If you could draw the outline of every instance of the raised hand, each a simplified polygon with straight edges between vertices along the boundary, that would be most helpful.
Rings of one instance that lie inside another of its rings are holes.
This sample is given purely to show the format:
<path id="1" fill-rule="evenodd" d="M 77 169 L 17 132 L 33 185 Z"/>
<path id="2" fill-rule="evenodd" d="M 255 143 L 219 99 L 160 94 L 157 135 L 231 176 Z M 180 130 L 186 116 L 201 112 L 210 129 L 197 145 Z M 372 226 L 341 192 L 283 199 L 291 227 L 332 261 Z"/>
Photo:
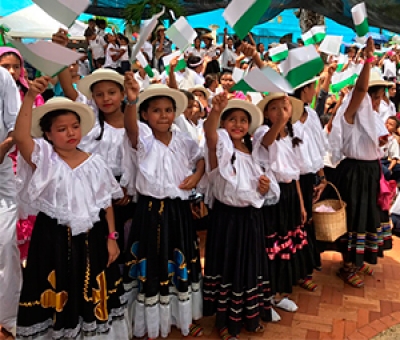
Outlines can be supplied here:
<path id="1" fill-rule="evenodd" d="M 68 31 L 60 28 L 57 33 L 53 34 L 52 37 L 52 42 L 63 46 L 65 47 L 68 45 L 69 41 L 68 35 Z"/>
<path id="2" fill-rule="evenodd" d="M 228 97 L 226 93 L 221 93 L 213 97 L 212 104 L 212 111 L 216 112 L 219 114 L 222 112 L 227 105 L 228 103 Z"/>
<path id="3" fill-rule="evenodd" d="M 129 71 L 125 73 L 124 78 L 124 83 L 125 93 L 127 97 L 128 101 L 134 101 L 136 100 L 138 96 L 140 91 L 140 87 L 136 80 L 135 80 L 133 72 Z"/>
<path id="4" fill-rule="evenodd" d="M 35 99 L 38 94 L 42 94 L 48 87 L 48 85 L 51 79 L 51 77 L 47 76 L 43 76 L 38 78 L 37 78 L 31 82 L 30 86 L 27 93 L 28 96 L 32 96 Z"/>

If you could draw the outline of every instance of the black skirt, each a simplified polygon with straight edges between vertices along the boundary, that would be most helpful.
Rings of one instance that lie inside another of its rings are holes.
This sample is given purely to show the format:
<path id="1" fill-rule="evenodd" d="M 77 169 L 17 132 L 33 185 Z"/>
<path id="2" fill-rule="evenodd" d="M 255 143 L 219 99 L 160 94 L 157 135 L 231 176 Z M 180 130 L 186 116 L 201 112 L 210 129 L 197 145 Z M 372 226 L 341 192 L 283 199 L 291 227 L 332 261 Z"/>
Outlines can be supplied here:
<path id="1" fill-rule="evenodd" d="M 108 256 L 107 242 L 108 228 L 104 210 L 100 211 L 100 221 L 95 224 L 89 232 L 72 236 L 70 227 L 57 225 L 57 220 L 51 218 L 42 212 L 38 214 L 32 236 L 27 265 L 23 270 L 23 284 L 20 299 L 17 323 L 17 338 L 30 338 L 51 332 L 50 338 L 76 338 L 82 331 L 85 336 L 108 333 L 113 326 L 113 322 L 120 318 L 122 323 L 124 314 L 123 289 L 122 280 L 118 266 L 115 262 L 107 268 Z"/>
<path id="2" fill-rule="evenodd" d="M 310 247 L 308 246 L 307 233 L 303 225 L 301 225 L 301 217 L 300 202 L 296 186 L 296 180 L 290 183 L 279 183 L 281 192 L 279 202 L 275 205 L 263 207 L 264 221 L 264 231 L 266 243 L 266 248 L 269 259 L 269 269 L 272 293 L 291 293 L 293 285 L 297 285 L 298 281 L 313 273 L 314 261 Z"/>
<path id="3" fill-rule="evenodd" d="M 312 173 L 308 173 L 310 174 L 301 175 L 299 180 L 304 202 L 304 204 L 307 214 L 307 222 L 305 225 L 305 229 L 307 233 L 307 238 L 308 244 L 312 253 L 314 262 L 314 268 L 318 268 L 321 267 L 321 259 L 316 238 L 314 225 L 312 219 L 312 210 L 314 194 L 314 188 L 316 181 L 316 174 Z"/>
<path id="4" fill-rule="evenodd" d="M 336 242 L 335 247 L 327 249 L 337 249 L 343 254 L 343 261 L 353 263 L 358 267 L 362 266 L 365 261 L 371 264 L 376 264 L 380 252 L 381 254 L 380 246 L 383 235 L 380 231 L 380 209 L 377 204 L 377 200 L 379 191 L 380 169 L 379 160 L 367 161 L 351 159 L 345 159 L 340 163 L 335 172 L 334 182 L 347 206 L 346 210 L 347 218 L 347 233 Z M 331 189 L 327 196 L 338 197 Z"/>
<path id="5" fill-rule="evenodd" d="M 181 328 L 183 333 L 188 333 L 188 314 L 196 319 L 201 318 L 201 293 L 200 286 L 201 274 L 200 257 L 196 233 L 189 201 L 167 198 L 162 200 L 142 195 L 139 197 L 128 240 L 128 246 L 124 274 L 124 282 L 126 286 L 132 288 L 136 297 L 135 331 L 134 336 L 144 336 L 146 332 L 150 338 L 158 337 L 158 330 L 153 329 L 160 329 L 162 336 L 167 336 L 166 330 L 174 323 Z M 145 317 L 146 310 L 158 310 L 158 306 L 162 306 L 159 319 L 150 320 Z M 171 307 L 172 302 L 177 309 Z M 174 314 L 171 321 L 170 314 Z"/>
<path id="6" fill-rule="evenodd" d="M 205 261 L 204 293 L 204 316 L 210 316 L 216 314 L 216 328 L 228 327 L 229 333 L 233 336 L 239 334 L 243 324 L 248 331 L 253 331 L 259 326 L 260 320 L 271 321 L 271 307 L 270 303 L 271 295 L 269 284 L 268 267 L 263 234 L 263 217 L 262 210 L 251 207 L 240 208 L 228 206 L 216 200 L 210 215 L 210 224 L 207 235 Z"/>

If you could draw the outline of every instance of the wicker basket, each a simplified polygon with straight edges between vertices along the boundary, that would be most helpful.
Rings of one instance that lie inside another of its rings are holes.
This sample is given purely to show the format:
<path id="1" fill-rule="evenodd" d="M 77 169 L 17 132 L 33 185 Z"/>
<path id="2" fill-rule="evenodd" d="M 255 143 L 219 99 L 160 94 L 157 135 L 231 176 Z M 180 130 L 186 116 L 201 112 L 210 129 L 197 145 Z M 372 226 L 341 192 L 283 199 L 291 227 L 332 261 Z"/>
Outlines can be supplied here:
<path id="1" fill-rule="evenodd" d="M 339 200 L 333 200 L 333 199 L 321 201 L 313 205 L 313 222 L 315 227 L 316 239 L 320 241 L 332 242 L 336 240 L 347 232 L 346 213 L 346 203 L 343 201 L 339 192 L 335 186 L 329 182 L 328 183 L 335 190 Z M 320 205 L 324 205 L 332 207 L 336 212 L 317 212 L 316 210 Z"/>

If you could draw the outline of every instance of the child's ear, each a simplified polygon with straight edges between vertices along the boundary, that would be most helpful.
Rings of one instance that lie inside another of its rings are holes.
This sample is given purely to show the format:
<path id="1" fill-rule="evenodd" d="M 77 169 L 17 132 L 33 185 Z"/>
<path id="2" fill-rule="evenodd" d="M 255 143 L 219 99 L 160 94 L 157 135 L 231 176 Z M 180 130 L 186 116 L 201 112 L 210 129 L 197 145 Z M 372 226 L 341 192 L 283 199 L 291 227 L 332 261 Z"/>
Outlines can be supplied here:
<path id="1" fill-rule="evenodd" d="M 142 111 L 141 110 L 140 115 L 146 122 L 148 120 L 148 116 L 147 111 Z"/>

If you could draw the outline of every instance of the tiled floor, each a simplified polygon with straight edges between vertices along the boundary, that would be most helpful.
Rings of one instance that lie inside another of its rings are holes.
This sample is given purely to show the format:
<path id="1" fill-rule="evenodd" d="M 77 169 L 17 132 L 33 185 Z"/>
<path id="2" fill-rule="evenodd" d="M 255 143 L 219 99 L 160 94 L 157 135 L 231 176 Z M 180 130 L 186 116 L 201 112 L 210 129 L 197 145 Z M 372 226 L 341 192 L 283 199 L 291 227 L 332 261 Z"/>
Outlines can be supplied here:
<path id="1" fill-rule="evenodd" d="M 365 278 L 365 287 L 360 289 L 353 288 L 343 283 L 335 274 L 340 265 L 340 254 L 332 252 L 323 253 L 323 270 L 315 275 L 315 280 L 319 287 L 317 291 L 312 293 L 296 287 L 292 296 L 293 300 L 298 304 L 299 310 L 295 313 L 291 313 L 279 311 L 282 319 L 279 323 L 267 323 L 265 332 L 261 334 L 241 333 L 240 339 L 253 340 L 259 339 L 300 340 L 334 339 L 363 340 L 369 339 L 390 327 L 400 322 L 400 239 L 395 237 L 393 241 L 393 250 L 385 252 L 385 258 L 381 259 L 378 265 L 374 266 L 375 276 Z M 204 329 L 203 339 L 220 339 L 214 328 L 214 318 L 205 318 L 200 322 Z M 174 330 L 168 339 L 181 339 L 180 331 Z"/>

